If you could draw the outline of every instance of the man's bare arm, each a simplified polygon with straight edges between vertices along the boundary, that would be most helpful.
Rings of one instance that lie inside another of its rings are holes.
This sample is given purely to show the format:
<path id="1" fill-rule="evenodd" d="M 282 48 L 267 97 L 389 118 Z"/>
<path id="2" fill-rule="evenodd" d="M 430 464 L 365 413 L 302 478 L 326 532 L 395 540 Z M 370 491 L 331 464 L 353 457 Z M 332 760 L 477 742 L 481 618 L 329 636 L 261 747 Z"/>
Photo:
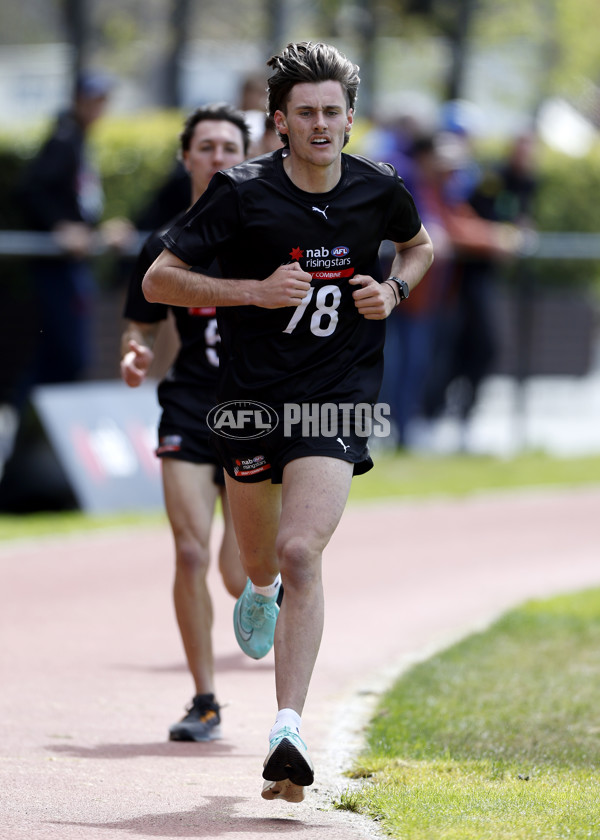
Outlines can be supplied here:
<path id="1" fill-rule="evenodd" d="M 395 243 L 396 253 L 391 269 L 390 275 L 396 275 L 407 282 L 410 292 L 416 287 L 428 270 L 433 262 L 433 247 L 430 236 L 422 225 L 420 230 L 415 237 L 405 243 Z"/>
<path id="2" fill-rule="evenodd" d="M 153 348 L 155 340 L 160 328 L 160 323 L 146 324 L 133 321 L 129 321 L 121 337 L 121 360 L 120 364 L 121 376 L 124 382 L 131 387 L 138 387 L 145 379 L 154 357 Z"/>
<path id="3" fill-rule="evenodd" d="M 127 323 L 121 337 L 121 356 L 124 356 L 130 349 L 129 345 L 130 341 L 134 341 L 141 345 L 143 345 L 152 350 L 161 325 L 160 322 L 154 323 L 143 323 L 129 320 Z"/>
<path id="4" fill-rule="evenodd" d="M 410 291 L 419 283 L 433 261 L 433 247 L 429 236 L 425 228 L 421 227 L 419 233 L 410 240 L 404 243 L 395 243 L 396 253 L 392 266 L 391 275 L 396 275 L 406 281 Z M 398 298 L 392 287 L 395 283 L 379 283 L 370 276 L 362 275 L 356 275 L 348 282 L 358 288 L 352 293 L 358 311 L 368 320 L 381 320 L 387 318 L 398 304 Z"/>
<path id="5" fill-rule="evenodd" d="M 228 306 L 253 305 L 269 309 L 300 305 L 310 286 L 311 275 L 301 269 L 298 262 L 280 266 L 268 277 L 262 280 L 217 278 L 191 271 L 190 266 L 165 249 L 148 270 L 143 281 L 143 291 L 147 301 L 179 306 Z"/>

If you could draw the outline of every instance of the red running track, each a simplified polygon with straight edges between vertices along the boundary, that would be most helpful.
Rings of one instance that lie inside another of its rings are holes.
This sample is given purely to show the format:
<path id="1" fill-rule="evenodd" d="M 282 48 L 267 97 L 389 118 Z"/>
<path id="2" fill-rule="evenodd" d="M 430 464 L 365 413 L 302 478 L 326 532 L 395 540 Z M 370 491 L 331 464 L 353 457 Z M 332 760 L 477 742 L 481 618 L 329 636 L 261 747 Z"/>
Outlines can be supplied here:
<path id="1" fill-rule="evenodd" d="M 200 838 L 263 840 L 267 836 L 297 840 L 363 840 L 376 832 L 367 821 L 330 808 L 331 799 L 348 784 L 339 773 L 360 743 L 360 731 L 381 688 L 412 661 L 478 627 L 527 598 L 600 585 L 600 489 L 593 489 L 349 507 L 325 555 L 326 629 L 303 720 L 303 733 L 316 766 L 316 778 L 303 804 L 261 800 L 261 767 L 275 710 L 272 654 L 260 663 L 248 659 L 236 648 L 231 621 L 233 602 L 212 571 L 219 702 L 224 703 L 223 740 L 206 744 L 168 743 L 167 726 L 179 718 L 193 691 L 185 666 L 171 602 L 172 544 L 167 526 L 0 545 L 0 724 L 0 840 Z"/>

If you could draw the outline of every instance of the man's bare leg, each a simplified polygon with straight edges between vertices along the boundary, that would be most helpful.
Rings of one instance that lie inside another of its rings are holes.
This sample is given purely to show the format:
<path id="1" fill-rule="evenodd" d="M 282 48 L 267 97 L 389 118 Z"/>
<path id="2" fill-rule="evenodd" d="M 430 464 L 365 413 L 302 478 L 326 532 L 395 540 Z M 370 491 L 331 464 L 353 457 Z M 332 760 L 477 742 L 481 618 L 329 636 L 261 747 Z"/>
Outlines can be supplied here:
<path id="1" fill-rule="evenodd" d="M 335 458 L 307 457 L 294 460 L 286 466 L 283 477 L 282 510 L 276 548 L 285 594 L 277 624 L 275 639 L 276 688 L 278 709 L 289 708 L 301 715 L 322 636 L 324 613 L 324 602 L 322 582 L 322 554 L 341 518 L 349 493 L 354 465 Z"/>
<path id="2" fill-rule="evenodd" d="M 320 644 L 323 626 L 322 553 L 341 518 L 349 492 L 353 470 L 352 465 L 334 458 L 308 457 L 295 460 L 286 466 L 283 477 L 281 507 L 279 511 L 277 488 L 266 482 L 255 485 L 243 485 L 228 479 L 228 491 L 243 560 L 250 578 L 261 585 L 266 585 L 281 571 L 285 594 L 275 633 L 275 657 L 277 704 L 281 715 L 294 717 L 299 722 Z M 266 780 L 261 795 L 266 799 L 280 798 L 290 802 L 300 802 L 304 797 L 304 786 L 313 782 L 313 768 L 304 743 L 299 736 L 299 726 L 293 731 L 281 724 L 272 741 L 262 774 Z"/>
<path id="3" fill-rule="evenodd" d="M 176 616 L 187 661 L 195 686 L 195 695 L 193 703 L 184 719 L 170 727 L 170 739 L 175 740 L 209 740 L 219 736 L 219 708 L 215 698 L 212 635 L 213 614 L 212 601 L 206 584 L 210 557 L 210 535 L 218 489 L 213 481 L 214 467 L 165 458 L 162 462 L 163 483 L 166 508 L 174 538 L 176 560 L 173 593 Z"/>
<path id="4" fill-rule="evenodd" d="M 281 511 L 281 486 L 273 484 L 269 481 L 253 483 L 241 483 L 226 474 L 227 495 L 240 553 L 240 559 L 247 576 L 258 586 L 266 586 L 272 583 L 280 571 L 275 550 L 275 546 Z"/>
<path id="5" fill-rule="evenodd" d="M 176 561 L 173 591 L 176 615 L 184 648 L 197 693 L 214 692 L 213 673 L 213 660 L 211 636 L 213 615 L 212 604 L 206 581 L 210 558 L 209 547 L 211 529 L 218 489 L 212 481 L 213 467 L 209 465 L 198 465 L 174 459 L 162 459 L 163 483 L 166 508 L 174 538 Z"/>
<path id="6" fill-rule="evenodd" d="M 237 599 L 243 591 L 246 581 L 246 574 L 240 560 L 240 554 L 228 500 L 225 488 L 221 487 L 220 492 L 221 504 L 224 524 L 223 535 L 219 551 L 219 568 L 225 587 L 231 596 Z"/>
<path id="7" fill-rule="evenodd" d="M 266 481 L 249 484 L 236 482 L 227 476 L 228 495 L 240 550 L 240 556 L 248 577 L 244 591 L 235 604 L 233 615 L 234 631 L 238 644 L 245 654 L 255 659 L 261 659 L 271 651 L 279 609 L 277 599 L 280 583 L 277 560 L 275 553 L 275 540 L 279 521 L 281 488 Z"/>

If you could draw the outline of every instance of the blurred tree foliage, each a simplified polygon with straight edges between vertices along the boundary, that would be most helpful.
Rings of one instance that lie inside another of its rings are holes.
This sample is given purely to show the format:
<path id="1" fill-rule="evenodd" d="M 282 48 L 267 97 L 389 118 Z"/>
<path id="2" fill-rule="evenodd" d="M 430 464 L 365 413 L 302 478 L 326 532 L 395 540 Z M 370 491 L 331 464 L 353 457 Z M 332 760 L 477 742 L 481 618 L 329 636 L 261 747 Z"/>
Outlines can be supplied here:
<path id="1" fill-rule="evenodd" d="M 133 117 L 106 117 L 94 129 L 92 140 L 103 177 L 106 196 L 105 217 L 118 215 L 134 217 L 168 175 L 175 162 L 183 114 L 176 110 L 139 113 Z M 539 161 L 540 186 L 536 204 L 536 223 L 541 231 L 600 231 L 600 205 L 597 200 L 600 189 L 600 149 L 597 145 L 586 157 L 577 159 L 543 148 Z M 35 131 L 0 133 L 0 227 L 15 228 L 20 217 L 15 204 L 15 188 L 20 173 L 45 137 L 48 126 L 39 126 Z M 356 127 L 358 136 L 364 127 L 359 120 Z"/>
<path id="2" fill-rule="evenodd" d="M 105 193 L 105 216 L 109 218 L 115 216 L 135 218 L 170 172 L 176 160 L 179 134 L 183 121 L 183 114 L 177 110 L 168 110 L 136 115 L 134 119 L 130 117 L 106 118 L 99 123 L 94 133 L 94 143 L 102 176 Z"/>
<path id="3" fill-rule="evenodd" d="M 158 187 L 167 176 L 175 162 L 178 146 L 178 137 L 183 121 L 182 113 L 175 110 L 138 113 L 133 117 L 107 117 L 94 126 L 91 137 L 91 145 L 102 175 L 105 194 L 105 218 L 121 216 L 133 219 L 151 198 Z M 46 123 L 26 132 L 16 130 L 0 133 L 0 229 L 16 229 L 22 227 L 18 201 L 18 185 L 21 174 L 44 140 L 51 126 Z"/>
<path id="4" fill-rule="evenodd" d="M 138 114 L 135 119 L 106 117 L 94 130 L 94 142 L 105 188 L 105 218 L 119 216 L 135 219 L 170 173 L 176 160 L 178 134 L 182 123 L 182 114 L 176 110 Z M 584 158 L 572 158 L 544 148 L 539 160 L 539 187 L 534 210 L 534 220 L 540 232 L 600 232 L 600 206 L 597 197 L 600 192 L 600 150 L 598 146 Z M 16 187 L 23 168 L 45 136 L 45 130 L 0 135 L 0 229 L 21 229 L 23 225 L 16 194 Z M 600 297 L 600 263 L 590 260 L 533 260 L 529 267 L 529 276 L 537 278 L 542 287 L 557 284 L 590 289 Z M 23 262 L 18 259 L 3 261 L 3 280 L 5 291 L 9 285 L 24 295 L 28 291 L 23 279 Z M 106 267 L 101 260 L 100 281 L 108 286 L 121 282 L 109 260 Z M 356 123 L 357 135 L 369 124 Z M 492 155 L 492 159 L 502 159 L 497 155 Z"/>
<path id="5" fill-rule="evenodd" d="M 573 158 L 546 150 L 540 163 L 540 185 L 535 207 L 535 219 L 540 231 L 567 231 L 600 234 L 600 203 L 593 197 L 600 194 L 600 149 L 597 144 L 593 151 L 583 158 Z M 565 260 L 556 261 L 543 261 L 536 264 L 537 274 L 546 282 L 567 283 L 593 287 L 600 297 L 600 265 L 597 261 Z"/>
<path id="6" fill-rule="evenodd" d="M 600 53 L 597 36 L 593 22 L 597 15 L 598 5 L 596 0 L 534 0 L 524 3 L 517 0 L 478 0 L 478 10 L 474 19 L 473 36 L 487 43 L 499 44 L 511 38 L 521 38 L 525 49 L 540 49 L 545 56 L 540 96 L 556 93 L 573 98 L 584 96 L 589 84 L 597 85 L 600 81 Z"/>
<path id="7" fill-rule="evenodd" d="M 472 40 L 492 47 L 509 41 L 522 43 L 522 49 L 544 55 L 540 83 L 542 96 L 550 91 L 573 97 L 585 96 L 587 84 L 597 85 L 600 81 L 600 52 L 595 24 L 598 5 L 597 0 L 404 0 L 313 0 L 307 3 L 284 4 L 282 0 L 205 0 L 201 3 L 191 3 L 186 34 L 190 40 L 203 38 L 226 42 L 240 37 L 256 42 L 268 42 L 273 19 L 282 20 L 281 40 L 302 38 L 361 37 L 364 33 L 365 14 L 371 19 L 373 35 L 408 38 L 417 33 L 450 39 L 462 37 L 466 52 Z M 157 61 L 160 66 L 170 48 L 173 32 L 170 20 L 175 0 L 82 0 L 89 23 L 89 57 L 96 63 L 104 63 L 120 76 L 147 74 Z M 57 43 L 65 41 L 65 0 L 23 0 L 16 4 L 0 4 L 0 45 Z M 460 33 L 465 24 L 468 31 Z"/>
<path id="8" fill-rule="evenodd" d="M 536 220 L 541 230 L 558 231 L 600 232 L 600 203 L 594 197 L 600 195 L 600 148 L 596 147 L 587 157 L 574 159 L 555 152 L 545 151 L 540 164 L 541 173 L 540 188 L 536 203 Z"/>

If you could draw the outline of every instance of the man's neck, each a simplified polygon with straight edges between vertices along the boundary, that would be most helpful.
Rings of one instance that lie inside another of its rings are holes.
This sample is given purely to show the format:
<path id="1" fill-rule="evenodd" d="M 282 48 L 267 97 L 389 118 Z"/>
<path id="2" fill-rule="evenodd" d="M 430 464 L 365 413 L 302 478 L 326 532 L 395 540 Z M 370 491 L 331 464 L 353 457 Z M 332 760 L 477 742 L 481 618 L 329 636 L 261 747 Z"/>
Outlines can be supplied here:
<path id="1" fill-rule="evenodd" d="M 308 193 L 326 193 L 333 189 L 339 182 L 342 170 L 340 157 L 333 165 L 323 167 L 311 166 L 289 155 L 283 158 L 284 171 L 296 187 Z"/>

